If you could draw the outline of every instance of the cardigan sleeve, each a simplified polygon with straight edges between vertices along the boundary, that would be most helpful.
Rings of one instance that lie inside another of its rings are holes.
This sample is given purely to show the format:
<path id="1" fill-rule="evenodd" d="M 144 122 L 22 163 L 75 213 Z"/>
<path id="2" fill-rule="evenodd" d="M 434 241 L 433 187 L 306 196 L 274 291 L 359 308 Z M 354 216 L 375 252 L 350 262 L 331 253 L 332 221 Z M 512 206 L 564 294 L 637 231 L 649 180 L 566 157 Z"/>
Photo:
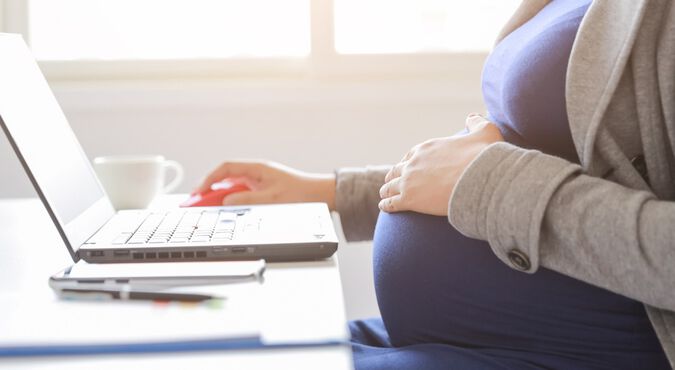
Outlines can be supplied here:
<path id="1" fill-rule="evenodd" d="M 369 166 L 364 168 L 344 168 L 336 171 L 336 209 L 339 214 L 343 230 L 347 241 L 353 241 L 372 240 L 375 226 L 379 213 L 378 204 L 380 200 L 379 189 L 384 183 L 384 179 L 391 166 Z"/>
<path id="2" fill-rule="evenodd" d="M 530 273 L 542 266 L 629 297 L 662 309 L 675 310 L 675 202 L 659 200 L 651 192 L 634 190 L 613 182 L 583 174 L 580 166 L 559 158 L 536 151 L 523 149 L 507 143 L 495 143 L 484 149 L 462 174 L 449 203 L 449 222 L 466 236 L 488 241 L 497 257 L 512 268 Z"/>

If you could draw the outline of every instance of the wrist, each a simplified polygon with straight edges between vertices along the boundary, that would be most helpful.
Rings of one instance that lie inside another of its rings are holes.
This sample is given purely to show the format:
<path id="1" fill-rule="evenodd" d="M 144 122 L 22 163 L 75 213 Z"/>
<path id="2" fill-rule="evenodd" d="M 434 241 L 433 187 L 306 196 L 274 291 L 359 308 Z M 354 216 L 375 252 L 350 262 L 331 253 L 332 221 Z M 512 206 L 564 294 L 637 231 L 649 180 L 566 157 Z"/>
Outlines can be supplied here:
<path id="1" fill-rule="evenodd" d="M 326 203 L 331 211 L 335 210 L 336 177 L 336 174 L 322 174 L 315 176 L 314 181 L 316 181 L 317 197 L 317 201 L 320 201 Z"/>
<path id="2" fill-rule="evenodd" d="M 311 183 L 310 197 L 310 201 L 321 202 L 326 203 L 331 211 L 335 211 L 335 183 L 336 175 L 331 173 L 332 174 L 312 174 L 310 181 Z"/>

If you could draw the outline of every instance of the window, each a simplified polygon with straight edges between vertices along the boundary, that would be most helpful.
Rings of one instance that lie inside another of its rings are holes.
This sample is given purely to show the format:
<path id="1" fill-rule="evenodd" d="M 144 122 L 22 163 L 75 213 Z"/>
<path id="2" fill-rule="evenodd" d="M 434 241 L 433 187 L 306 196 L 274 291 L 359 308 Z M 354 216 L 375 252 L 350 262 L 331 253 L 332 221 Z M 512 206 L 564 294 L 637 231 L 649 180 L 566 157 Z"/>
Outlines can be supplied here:
<path id="1" fill-rule="evenodd" d="M 34 54 L 41 60 L 108 59 L 159 59 L 257 57 L 283 56 L 304 57 L 310 53 L 309 14 L 309 0 L 62 0 L 30 0 L 28 13 L 30 18 L 28 33 Z"/>
<path id="2" fill-rule="evenodd" d="M 267 71 L 273 74 L 291 71 L 296 74 L 317 74 L 346 65 L 355 73 L 363 66 L 369 71 L 377 71 L 384 61 L 391 61 L 389 73 L 400 67 L 428 72 L 434 70 L 433 64 L 444 65 L 464 55 L 484 55 L 490 48 L 497 33 L 519 4 L 520 0 L 1 0 L 4 31 L 24 33 L 30 46 L 49 77 L 59 70 L 69 75 L 120 75 L 156 71 L 166 74 L 180 74 L 195 68 L 187 68 L 185 63 L 200 63 L 206 69 L 225 71 L 230 70 L 237 75 Z"/>
<path id="3" fill-rule="evenodd" d="M 465 1 L 441 0 L 409 0 L 405 1 L 379 0 L 335 0 L 335 47 L 338 52 L 349 54 L 410 53 L 429 52 L 467 52 L 485 51 L 490 49 L 498 32 L 512 14 L 520 0 L 469 0 Z"/>

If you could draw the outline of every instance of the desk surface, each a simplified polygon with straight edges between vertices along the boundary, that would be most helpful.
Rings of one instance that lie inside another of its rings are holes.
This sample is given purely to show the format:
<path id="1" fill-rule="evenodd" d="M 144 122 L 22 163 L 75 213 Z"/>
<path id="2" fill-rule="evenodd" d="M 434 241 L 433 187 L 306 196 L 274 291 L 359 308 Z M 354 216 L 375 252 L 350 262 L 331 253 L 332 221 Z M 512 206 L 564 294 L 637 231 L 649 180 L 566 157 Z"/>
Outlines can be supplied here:
<path id="1" fill-rule="evenodd" d="M 269 314 L 261 315 L 260 319 L 267 335 L 271 337 L 292 333 L 303 339 L 314 336 L 344 339 L 348 337 L 342 292 L 336 257 L 324 261 L 292 263 L 270 263 L 265 274 L 265 278 L 258 301 L 262 301 L 261 307 L 269 307 Z M 22 297 L 52 302 L 56 298 L 46 283 L 49 276 L 72 263 L 68 253 L 46 212 L 37 199 L 19 199 L 15 200 L 0 200 L 0 295 L 11 296 L 13 301 L 22 302 Z M 215 368 L 258 369 L 283 368 L 302 369 L 352 369 L 350 348 L 343 346 L 310 349 L 229 351 L 174 354 L 155 354 L 82 357 L 35 358 L 0 360 L 0 367 L 8 366 L 14 369 L 118 369 L 128 365 L 133 368 L 182 369 L 188 368 L 205 369 Z M 27 329 L 39 330 L 26 322 Z M 246 305 L 245 298 L 241 298 L 240 305 Z"/>

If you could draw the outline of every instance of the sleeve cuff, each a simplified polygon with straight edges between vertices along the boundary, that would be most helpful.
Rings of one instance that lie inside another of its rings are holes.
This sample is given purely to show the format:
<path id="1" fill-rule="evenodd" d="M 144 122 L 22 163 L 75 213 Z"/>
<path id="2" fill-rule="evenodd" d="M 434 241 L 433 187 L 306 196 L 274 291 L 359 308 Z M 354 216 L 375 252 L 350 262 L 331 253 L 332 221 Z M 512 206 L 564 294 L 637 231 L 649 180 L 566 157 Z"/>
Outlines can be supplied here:
<path id="1" fill-rule="evenodd" d="M 544 214 L 550 198 L 562 182 L 581 168 L 577 165 L 558 157 L 547 155 L 535 150 L 527 150 L 502 141 L 491 145 L 484 149 L 465 170 L 458 181 L 450 200 L 448 218 L 450 223 L 463 234 L 470 237 L 487 241 L 498 258 L 508 265 L 517 270 L 531 273 L 536 271 L 539 265 L 539 239 Z"/>
<path id="2" fill-rule="evenodd" d="M 369 166 L 364 168 L 344 168 L 336 170 L 336 210 L 339 214 L 343 231 L 347 241 L 353 241 L 372 240 L 373 235 L 379 212 L 378 204 L 380 200 L 379 189 L 384 183 L 384 179 L 391 166 Z"/>

